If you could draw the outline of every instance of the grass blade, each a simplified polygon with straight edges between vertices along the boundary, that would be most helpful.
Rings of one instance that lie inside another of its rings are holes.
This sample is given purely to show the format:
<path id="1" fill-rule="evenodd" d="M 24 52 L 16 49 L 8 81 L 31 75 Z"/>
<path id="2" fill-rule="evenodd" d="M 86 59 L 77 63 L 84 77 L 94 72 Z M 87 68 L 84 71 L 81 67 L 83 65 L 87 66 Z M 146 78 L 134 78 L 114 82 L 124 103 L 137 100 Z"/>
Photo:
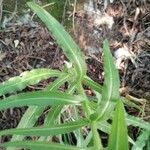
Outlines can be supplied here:
<path id="1" fill-rule="evenodd" d="M 140 118 L 128 115 L 126 115 L 126 121 L 128 126 L 131 125 L 135 127 L 139 127 L 140 128 L 148 131 L 149 133 L 150 131 L 150 123 L 149 123 L 145 121 Z"/>
<path id="2" fill-rule="evenodd" d="M 110 135 L 109 136 L 108 150 L 129 150 L 128 142 L 127 129 L 126 123 L 125 120 L 125 113 L 123 103 L 119 100 L 117 103 L 115 113 L 113 120 L 111 131 Z"/>
<path id="3" fill-rule="evenodd" d="M 60 113 L 63 107 L 62 105 L 57 105 L 59 106 L 52 106 L 52 107 L 47 115 L 47 116 L 44 121 L 44 127 L 48 127 L 53 125 L 56 124 L 56 120 L 57 120 Z M 47 141 L 50 139 L 48 137 L 44 136 L 43 136 L 39 138 L 39 141 Z"/>
<path id="4" fill-rule="evenodd" d="M 46 127 L 56 124 L 55 121 L 59 118 L 57 118 L 61 111 L 63 107 L 64 106 L 59 105 L 57 106 L 53 106 L 48 113 L 46 119 L 44 121 L 44 126 Z"/>
<path id="5" fill-rule="evenodd" d="M 91 149 L 82 148 L 69 145 L 65 145 L 54 143 L 43 142 L 31 141 L 19 141 L 17 142 L 7 142 L 2 144 L 1 146 L 6 147 L 4 148 L 9 147 L 14 147 L 15 149 L 18 148 L 24 148 L 34 150 L 51 150 L 49 149 L 56 150 L 89 150 Z"/>
<path id="6" fill-rule="evenodd" d="M 110 114 L 113 110 L 117 99 L 119 99 L 119 91 L 120 81 L 118 71 L 115 66 L 113 58 L 110 51 L 108 42 L 106 39 L 103 43 L 104 61 L 104 69 L 105 77 L 104 84 L 102 92 L 102 100 L 99 107 L 98 108 L 96 113 L 99 119 L 104 119 L 110 116 Z"/>
<path id="7" fill-rule="evenodd" d="M 57 105 L 74 104 L 79 104 L 82 100 L 83 102 L 83 98 L 79 96 L 73 96 L 69 94 L 58 92 L 37 91 L 35 92 L 26 93 L 15 95 L 17 96 L 11 96 L 7 98 L 6 99 L 1 101 L 0 108 L 0 110 L 6 109 L 12 107 L 29 106 L 39 106 L 39 107 L 43 106 L 47 106 L 51 105 L 55 106 Z"/>
<path id="8" fill-rule="evenodd" d="M 45 107 L 31 106 L 27 110 L 21 119 L 18 125 L 17 128 L 30 128 L 30 127 L 33 127 L 36 121 L 37 121 L 37 119 L 43 112 L 45 108 Z M 47 90 L 47 91 L 56 91 L 62 84 L 64 84 L 65 81 L 66 81 L 66 79 L 68 79 L 69 78 L 69 75 L 60 75 L 60 77 L 58 77 L 58 79 L 55 80 L 54 82 L 50 84 L 48 87 L 47 86 L 45 90 Z M 52 113 L 55 114 L 55 115 L 50 115 L 50 113 L 49 112 L 47 116 L 48 118 L 46 118 L 47 119 L 47 122 L 52 123 L 53 122 L 53 124 L 57 117 L 56 117 L 56 110 L 59 115 L 60 111 L 61 111 L 60 106 L 52 106 L 51 111 Z M 11 141 L 18 141 L 18 140 L 20 141 L 23 140 L 24 136 L 20 136 L 20 135 L 15 135 L 12 137 Z M 7 150 L 15 150 L 13 148 L 8 148 Z M 59 112 L 58 109 L 60 110 Z M 55 108 L 57 109 L 55 110 Z M 55 111 L 53 111 L 54 109 Z M 52 117 L 51 119 L 50 117 Z M 52 111 L 53 111 L 53 112 Z M 47 124 L 47 123 L 46 123 Z"/>
<path id="9" fill-rule="evenodd" d="M 49 91 L 54 91 L 58 90 L 60 86 L 64 84 L 65 82 L 69 80 L 70 77 L 69 74 L 64 74 L 62 75 L 61 75 L 57 78 L 59 79 L 57 79 L 52 83 L 45 88 L 44 90 Z"/>
<path id="10" fill-rule="evenodd" d="M 29 128 L 34 126 L 38 118 L 43 112 L 45 107 L 43 108 L 44 107 L 30 106 L 26 111 L 22 118 L 21 119 L 21 120 L 18 125 L 17 128 Z M 11 140 L 12 141 L 20 141 L 24 139 L 24 136 L 18 135 L 14 135 Z M 6 149 L 9 150 L 14 150 L 16 149 L 10 148 Z"/>
<path id="11" fill-rule="evenodd" d="M 137 139 L 134 146 L 133 145 L 132 150 L 143 150 L 146 145 L 148 140 L 150 140 L 150 132 L 149 132 L 145 130 L 146 131 L 142 131 L 142 132 Z"/>
<path id="12" fill-rule="evenodd" d="M 29 85 L 33 85 L 38 83 L 39 81 L 50 78 L 51 77 L 55 77 L 60 75 L 60 71 L 48 69 L 33 69 L 35 70 L 27 71 L 23 72 L 20 76 L 10 78 L 10 79 L 0 84 L 0 96 L 1 96 L 8 93 L 13 93 L 17 91 L 20 91 L 27 87 Z"/>
<path id="13" fill-rule="evenodd" d="M 102 92 L 102 86 L 99 84 L 95 82 L 90 78 L 86 76 L 84 76 L 83 81 L 83 83 L 91 88 L 93 89 L 91 90 L 94 90 L 100 93 Z"/>
<path id="14" fill-rule="evenodd" d="M 33 10 L 44 23 L 52 34 L 56 40 L 58 44 L 63 50 L 65 54 L 68 58 L 73 64 L 75 67 L 78 77 L 81 78 L 85 75 L 86 71 L 86 64 L 82 54 L 79 48 L 68 33 L 67 33 L 59 22 L 46 11 L 41 7 L 35 3 L 33 2 L 27 2 L 28 6 Z"/>
<path id="15" fill-rule="evenodd" d="M 41 128 L 39 127 L 18 129 L 12 129 L 4 130 L 0 132 L 0 136 L 5 135 L 11 134 L 20 135 L 33 136 L 31 135 L 38 136 L 45 136 L 56 135 L 68 133 L 78 129 L 86 125 L 88 125 L 88 120 L 84 119 L 82 119 L 80 120 L 68 123 L 58 125 L 54 125 L 47 127 L 41 127 Z"/>
<path id="16" fill-rule="evenodd" d="M 102 122 L 99 122 L 98 127 L 99 130 L 104 132 L 105 133 L 110 134 L 111 129 L 111 125 L 107 122 L 106 121 Z M 135 145 L 135 141 L 134 143 L 133 139 L 131 139 L 128 135 L 128 140 L 131 144 Z"/>

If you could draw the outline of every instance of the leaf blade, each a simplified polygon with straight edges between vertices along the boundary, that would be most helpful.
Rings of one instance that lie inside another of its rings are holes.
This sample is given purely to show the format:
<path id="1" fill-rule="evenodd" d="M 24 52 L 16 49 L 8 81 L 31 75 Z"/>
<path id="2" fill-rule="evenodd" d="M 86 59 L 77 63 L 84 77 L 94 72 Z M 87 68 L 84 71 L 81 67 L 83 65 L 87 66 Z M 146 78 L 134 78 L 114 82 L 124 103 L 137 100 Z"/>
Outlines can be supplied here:
<path id="1" fill-rule="evenodd" d="M 108 150 L 129 150 L 128 141 L 127 130 L 127 126 L 125 120 L 125 112 L 123 104 L 120 100 L 117 103 L 115 113 L 113 120 L 111 131 L 110 135 L 109 136 Z"/>
<path id="2" fill-rule="evenodd" d="M 38 117 L 42 114 L 45 108 L 46 107 L 30 106 L 25 113 L 21 119 L 17 127 L 18 128 L 29 128 L 34 126 L 35 122 L 36 122 Z M 69 75 L 59 75 L 61 76 L 57 78 L 59 79 L 57 79 L 47 87 L 46 88 L 45 90 L 48 91 L 56 91 L 69 77 Z M 54 115 L 49 116 L 49 112 L 46 119 L 50 121 L 47 121 L 50 123 L 55 121 L 57 117 L 56 112 L 57 110 L 57 113 L 58 115 L 61 110 L 59 105 L 57 106 L 52 106 L 51 110 L 52 114 L 54 113 L 56 115 Z M 16 135 L 14 135 L 11 140 L 12 141 L 16 141 L 20 140 L 19 141 L 23 140 L 24 136 Z M 15 149 L 9 148 L 6 150 L 13 150 Z M 52 117 L 52 118 L 49 117 L 53 116 Z M 53 111 L 54 109 L 55 111 Z M 56 110 L 55 109 L 56 107 Z"/>
<path id="3" fill-rule="evenodd" d="M 128 127 L 130 125 L 141 128 L 142 129 L 144 129 L 148 131 L 149 133 L 150 131 L 150 123 L 149 123 L 145 121 L 140 118 L 129 115 L 126 115 L 126 120 Z"/>
<path id="4" fill-rule="evenodd" d="M 79 78 L 82 78 L 84 74 L 85 76 L 86 70 L 86 64 L 82 54 L 79 48 L 76 44 L 72 39 L 70 35 L 66 32 L 59 22 L 54 18 L 46 11 L 41 7 L 35 3 L 33 2 L 27 2 L 28 6 L 33 10 L 44 23 L 52 34 L 56 40 L 58 44 L 63 50 L 65 54 L 68 58 L 75 66 L 75 68 L 77 72 Z"/>
<path id="5" fill-rule="evenodd" d="M 132 150 L 140 150 L 144 149 L 145 146 L 147 141 L 150 140 L 150 132 L 149 132 L 145 130 L 146 131 L 142 131 L 142 133 L 138 136 L 134 146 L 133 145 Z"/>
<path id="6" fill-rule="evenodd" d="M 104 70 L 105 76 L 104 83 L 102 91 L 102 99 L 100 104 L 96 112 L 96 117 L 97 115 L 99 120 L 100 119 L 102 120 L 107 118 L 110 117 L 110 114 L 113 110 L 116 102 L 119 97 L 119 90 L 120 82 L 118 70 L 117 70 L 115 65 L 114 62 L 112 55 L 110 51 L 108 42 L 106 39 L 103 43 L 104 61 Z"/>
<path id="7" fill-rule="evenodd" d="M 38 107 L 51 105 L 55 106 L 57 105 L 74 104 L 78 104 L 82 101 L 83 101 L 82 97 L 78 96 L 73 96 L 69 94 L 58 92 L 53 92 L 41 91 L 37 91 L 35 92 L 26 93 L 15 95 L 16 96 L 11 96 L 7 98 L 6 99 L 1 101 L 0 110 L 6 109 L 12 107 L 29 106 L 40 106 Z"/>
<path id="8" fill-rule="evenodd" d="M 84 84 L 90 87 L 94 90 L 100 93 L 102 92 L 102 86 L 99 84 L 95 82 L 90 78 L 88 76 L 84 76 L 83 81 Z"/>
<path id="9" fill-rule="evenodd" d="M 33 85 L 38 83 L 39 81 L 50 78 L 51 77 L 59 76 L 60 75 L 60 71 L 48 69 L 40 68 L 42 69 L 34 69 L 30 71 L 26 71 L 24 72 L 19 76 L 10 78 L 10 79 L 0 84 L 0 96 L 1 96 L 8 93 L 13 93 L 17 91 L 21 91 L 22 90 L 29 85 Z"/>
<path id="10" fill-rule="evenodd" d="M 89 123 L 87 119 L 80 119 L 80 120 L 68 123 L 66 123 L 58 125 L 54 125 L 47 127 L 42 127 L 26 128 L 12 129 L 4 130 L 0 132 L 0 136 L 8 134 L 22 135 L 31 136 L 33 135 L 38 136 L 44 136 L 55 135 L 68 133 L 72 131 L 76 130 L 86 125 L 88 125 L 88 123 Z"/>
<path id="11" fill-rule="evenodd" d="M 86 148 L 82 148 L 69 145 L 65 145 L 54 143 L 42 142 L 32 141 L 28 142 L 30 141 L 18 141 L 16 142 L 7 142 L 2 144 L 2 146 L 6 148 L 7 147 L 23 148 L 25 148 L 33 150 L 43 150 L 41 149 L 46 150 L 51 150 L 49 149 L 56 150 L 86 150 Z"/>

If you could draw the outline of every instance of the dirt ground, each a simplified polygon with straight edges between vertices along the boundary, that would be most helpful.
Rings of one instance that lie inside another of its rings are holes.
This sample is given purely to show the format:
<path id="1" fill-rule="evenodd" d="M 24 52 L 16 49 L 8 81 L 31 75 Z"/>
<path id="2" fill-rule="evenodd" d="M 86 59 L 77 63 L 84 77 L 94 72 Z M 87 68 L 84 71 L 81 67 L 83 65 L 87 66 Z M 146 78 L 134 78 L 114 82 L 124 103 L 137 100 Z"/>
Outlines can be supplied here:
<path id="1" fill-rule="evenodd" d="M 97 48 L 102 45 L 102 41 L 106 38 L 109 40 L 112 53 L 114 55 L 116 50 L 120 48 L 125 48 L 134 53 L 133 58 L 124 58 L 120 63 L 121 67 L 119 68 L 121 84 L 120 90 L 122 95 L 130 97 L 134 102 L 136 101 L 143 108 L 144 114 L 134 109 L 129 109 L 129 113 L 141 116 L 146 120 L 150 122 L 150 48 L 150 2 L 144 1 L 131 1 L 127 2 L 118 1 L 111 4 L 106 8 L 105 13 L 106 14 L 114 18 L 114 23 L 112 28 L 110 29 L 106 26 L 106 22 L 102 24 L 98 25 L 93 24 L 93 17 L 82 11 L 75 13 L 75 32 L 71 31 L 72 35 L 85 54 L 88 67 L 88 74 L 92 79 L 101 84 L 102 84 L 104 78 L 103 73 L 103 63 L 101 51 L 97 51 Z M 18 75 L 24 71 L 43 67 L 50 68 L 61 69 L 64 63 L 65 57 L 55 41 L 51 36 L 47 29 L 40 24 L 36 23 L 34 27 L 30 24 L 26 24 L 19 26 L 14 24 L 0 31 L 0 81 L 2 82 L 10 78 L 10 77 Z M 0 113 L 0 130 L 17 126 L 17 124 L 26 108 L 16 108 L 9 110 Z M 36 86 L 30 86 L 25 90 L 43 89 L 49 82 L 48 80 L 41 82 Z M 93 45 L 96 50 L 91 52 L 88 48 L 93 48 Z M 146 106 L 142 103 L 146 101 Z M 98 5 L 99 8 L 102 5 Z"/>

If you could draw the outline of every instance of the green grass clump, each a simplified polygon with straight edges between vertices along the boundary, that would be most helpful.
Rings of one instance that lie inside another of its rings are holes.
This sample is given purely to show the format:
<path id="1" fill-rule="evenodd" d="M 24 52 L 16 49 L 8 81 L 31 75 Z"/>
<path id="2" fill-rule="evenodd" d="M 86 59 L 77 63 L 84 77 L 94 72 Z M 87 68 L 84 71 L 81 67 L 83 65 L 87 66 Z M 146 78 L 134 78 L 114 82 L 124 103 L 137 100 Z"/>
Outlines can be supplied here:
<path id="1" fill-rule="evenodd" d="M 32 2 L 27 2 L 28 5 L 45 24 L 72 65 L 71 67 L 60 71 L 49 69 L 36 69 L 22 73 L 20 76 L 14 77 L 0 84 L 0 95 L 4 95 L 8 93 L 13 95 L 0 100 L 0 111 L 9 108 L 24 106 L 29 106 L 19 123 L 17 128 L 0 131 L 0 136 L 7 135 L 12 135 L 12 138 L 10 142 L 1 143 L 1 146 L 7 148 L 7 150 L 12 150 L 18 148 L 25 148 L 33 150 L 60 150 L 100 150 L 104 149 L 113 150 L 129 150 L 129 141 L 132 148 L 134 149 L 143 148 L 146 144 L 150 134 L 150 124 L 140 119 L 128 115 L 125 111 L 119 92 L 119 75 L 114 63 L 113 58 L 109 49 L 108 41 L 106 39 L 103 43 L 103 53 L 105 78 L 103 86 L 96 83 L 86 75 L 87 69 L 84 57 L 79 48 L 69 35 L 64 29 L 50 14 L 37 4 Z M 12 94 L 22 90 L 28 86 L 36 84 L 42 80 L 50 78 L 51 77 L 56 77 L 55 81 L 48 85 L 44 90 L 17 94 Z M 127 125 L 137 126 L 143 130 L 137 141 L 133 141 L 128 135 L 127 130 Z M 35 124 L 47 106 L 51 106 L 51 107 L 45 118 L 43 126 L 38 127 Z M 104 148 L 98 129 L 109 135 L 108 146 Z M 84 93 L 83 85 L 90 87 L 93 92 L 96 93 L 92 100 Z M 35 136 L 39 137 L 36 141 L 26 140 L 25 136 Z M 63 92 L 58 89 L 67 82 L 69 87 Z M 59 140 L 57 144 L 51 139 L 55 136 Z M 70 139 L 72 135 L 76 142 L 73 143 Z M 112 124 L 108 123 L 108 120 L 112 120 Z M 88 127 L 88 132 L 84 132 Z M 69 116 L 66 112 L 70 112 Z M 138 144 L 142 141 L 142 145 Z M 82 115 L 80 110 L 82 110 Z"/>

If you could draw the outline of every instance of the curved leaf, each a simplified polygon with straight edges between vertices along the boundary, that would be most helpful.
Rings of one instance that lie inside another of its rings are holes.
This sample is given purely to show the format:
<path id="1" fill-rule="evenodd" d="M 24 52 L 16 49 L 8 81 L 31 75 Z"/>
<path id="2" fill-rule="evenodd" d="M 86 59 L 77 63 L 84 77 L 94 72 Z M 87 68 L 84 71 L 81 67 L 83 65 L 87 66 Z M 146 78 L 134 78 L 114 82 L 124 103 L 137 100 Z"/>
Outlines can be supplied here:
<path id="1" fill-rule="evenodd" d="M 33 85 L 36 84 L 42 80 L 47 79 L 51 77 L 55 77 L 60 75 L 60 71 L 48 69 L 33 69 L 35 70 L 27 71 L 26 71 L 20 74 L 20 76 L 10 78 L 10 79 L 0 84 L 0 96 L 1 96 L 8 93 L 12 93 L 17 91 L 21 91 L 22 90 L 29 85 Z"/>
<path id="2" fill-rule="evenodd" d="M 44 23 L 52 34 L 56 40 L 58 44 L 63 50 L 65 54 L 68 58 L 73 64 L 75 67 L 77 74 L 78 77 L 81 78 L 85 75 L 86 71 L 86 64 L 82 54 L 79 48 L 68 33 L 67 33 L 59 22 L 46 11 L 41 7 L 35 3 L 33 2 L 27 2 L 28 6 L 33 10 Z"/>
<path id="3" fill-rule="evenodd" d="M 149 123 L 145 121 L 140 118 L 129 115 L 126 115 L 126 120 L 128 127 L 130 125 L 141 128 L 142 129 L 144 129 L 148 131 L 149 133 L 150 131 L 150 123 Z"/>
<path id="4" fill-rule="evenodd" d="M 30 106 L 26 111 L 22 118 L 21 119 L 17 127 L 18 128 L 28 128 L 33 127 L 36 122 L 38 118 L 43 112 L 45 108 L 46 107 Z M 69 75 L 62 75 L 59 77 L 52 83 L 47 87 L 46 88 L 45 90 L 50 91 L 56 91 L 69 77 Z M 47 121 L 50 123 L 54 122 L 54 120 L 56 120 L 58 114 L 59 116 L 59 114 L 61 110 L 60 106 L 59 105 L 57 106 L 53 106 L 48 114 L 46 120 L 48 120 L 44 122 L 48 122 Z M 16 135 L 14 135 L 11 140 L 12 141 L 16 141 L 20 140 L 19 141 L 23 140 L 24 136 Z M 13 148 L 9 148 L 6 150 L 14 150 Z M 51 113 L 53 114 L 49 115 L 51 111 Z"/>
<path id="5" fill-rule="evenodd" d="M 95 82 L 90 78 L 88 76 L 84 76 L 83 81 L 83 83 L 91 88 L 93 89 L 91 90 L 94 90 L 100 93 L 102 92 L 102 86 L 99 84 Z"/>
<path id="6" fill-rule="evenodd" d="M 54 125 L 47 127 L 35 127 L 33 128 L 13 129 L 4 130 L 0 132 L 0 136 L 5 135 L 11 134 L 20 135 L 33 136 L 31 135 L 38 136 L 44 136 L 55 135 L 68 133 L 78 129 L 86 125 L 88 125 L 88 120 L 84 119 L 82 119 L 80 120 L 68 123 L 58 125 Z"/>
<path id="7" fill-rule="evenodd" d="M 17 127 L 18 128 L 26 128 L 33 127 L 37 121 L 37 120 L 39 117 L 43 112 L 45 108 L 46 107 L 31 106 L 26 110 L 26 111 L 20 121 Z M 19 135 L 16 135 L 12 136 L 11 142 L 12 141 L 20 141 L 24 139 L 24 136 Z M 16 149 L 10 148 L 6 149 L 9 150 L 14 150 Z"/>
<path id="8" fill-rule="evenodd" d="M 150 140 L 150 132 L 149 132 L 145 130 L 146 131 L 142 131 L 142 132 L 138 137 L 136 141 L 134 147 L 133 145 L 132 150 L 143 150 L 146 145 L 147 141 Z"/>
<path id="9" fill-rule="evenodd" d="M 119 98 L 119 90 L 120 82 L 118 70 L 117 70 L 115 65 L 114 62 L 112 55 L 110 51 L 108 42 L 106 39 L 103 43 L 103 47 L 104 57 L 103 55 L 104 61 L 104 68 L 105 78 L 103 87 L 102 92 L 102 99 L 100 105 L 97 109 L 96 116 L 98 116 L 98 119 L 104 119 L 108 117 L 110 117 L 111 112 L 115 109 L 114 108 L 116 102 Z"/>
<path id="10" fill-rule="evenodd" d="M 104 132 L 105 133 L 110 134 L 111 129 L 111 125 L 106 121 L 102 121 L 104 122 L 99 122 L 98 127 L 99 130 Z M 132 138 L 131 139 L 128 135 L 128 140 L 131 144 L 135 145 L 135 143 Z"/>
<path id="11" fill-rule="evenodd" d="M 60 86 L 64 84 L 65 82 L 69 80 L 70 77 L 69 72 L 68 74 L 64 74 L 59 76 L 58 79 L 57 79 L 52 83 L 47 86 L 44 90 L 49 91 L 54 91 L 58 90 Z"/>
<path id="12" fill-rule="evenodd" d="M 127 131 L 127 127 L 125 119 L 125 112 L 123 104 L 120 99 L 117 103 L 115 112 L 112 125 L 111 130 L 111 132 L 109 136 L 108 150 L 129 150 L 128 141 Z"/>
<path id="13" fill-rule="evenodd" d="M 11 96 L 7 98 L 6 99 L 1 101 L 0 106 L 0 110 L 6 109 L 12 107 L 29 106 L 40 106 L 38 107 L 52 105 L 57 106 L 55 105 L 70 104 L 77 104 L 84 100 L 83 99 L 83 98 L 79 96 L 73 96 L 65 93 L 57 92 L 38 91 L 34 92 L 26 93 L 15 95 L 17 96 Z"/>
<path id="14" fill-rule="evenodd" d="M 28 142 L 30 141 L 20 141 L 16 142 L 7 142 L 1 145 L 2 146 L 6 148 L 7 147 L 23 148 L 34 150 L 51 150 L 49 149 L 56 150 L 94 150 L 91 148 L 92 149 L 88 148 L 85 148 L 77 147 L 69 145 L 65 145 L 54 143 L 42 142 L 32 141 Z"/>

